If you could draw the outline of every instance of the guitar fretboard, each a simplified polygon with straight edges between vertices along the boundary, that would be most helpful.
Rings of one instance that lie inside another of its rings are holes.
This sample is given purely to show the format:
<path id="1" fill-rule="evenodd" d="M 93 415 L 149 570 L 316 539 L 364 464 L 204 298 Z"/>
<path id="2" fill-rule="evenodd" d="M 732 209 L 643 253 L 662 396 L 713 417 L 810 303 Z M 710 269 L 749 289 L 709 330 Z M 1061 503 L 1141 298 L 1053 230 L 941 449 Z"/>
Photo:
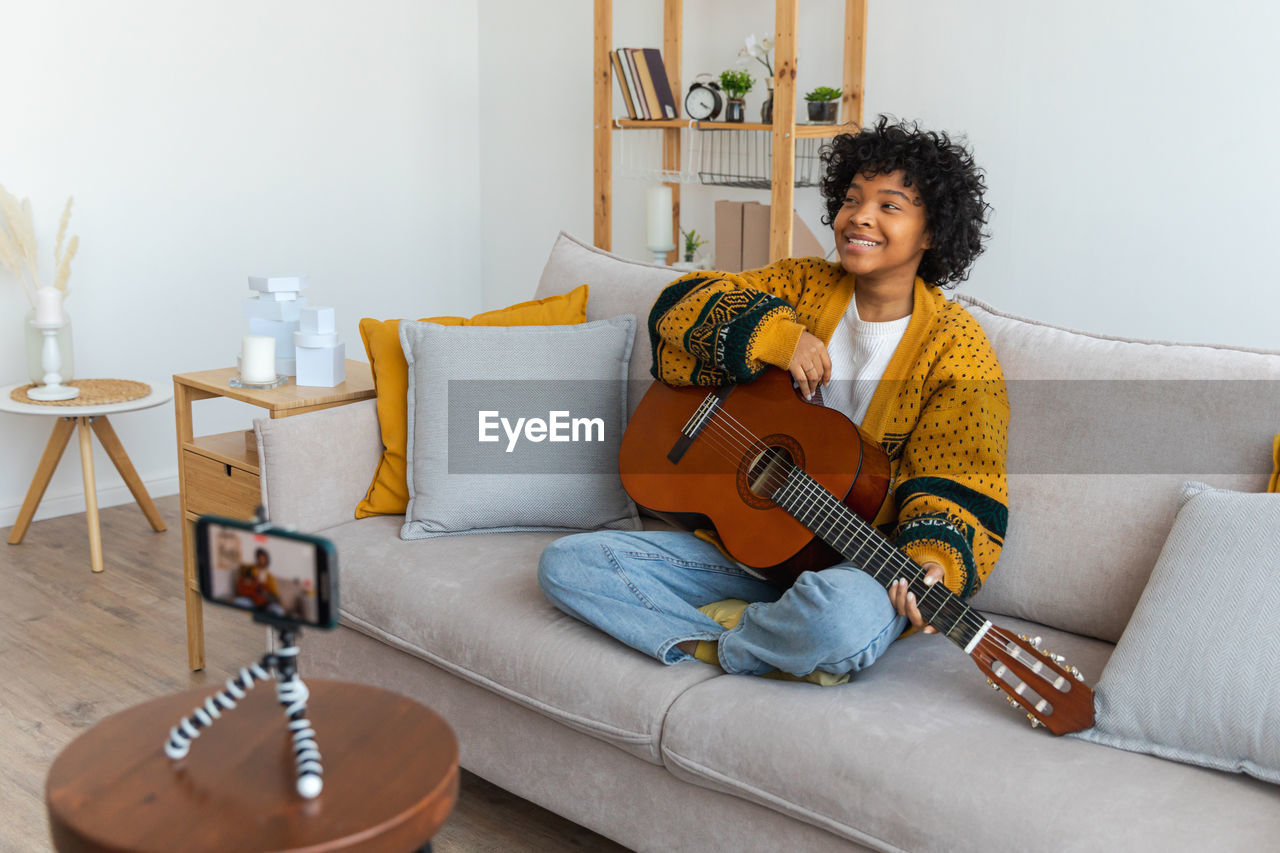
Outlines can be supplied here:
<path id="1" fill-rule="evenodd" d="M 839 553 L 853 565 L 869 574 L 886 589 L 896 579 L 905 578 L 917 601 L 917 606 L 924 619 L 965 651 L 987 624 L 986 619 L 940 582 L 928 587 L 924 583 L 925 571 L 916 563 L 801 469 L 794 467 L 772 497 L 774 502 Z"/>

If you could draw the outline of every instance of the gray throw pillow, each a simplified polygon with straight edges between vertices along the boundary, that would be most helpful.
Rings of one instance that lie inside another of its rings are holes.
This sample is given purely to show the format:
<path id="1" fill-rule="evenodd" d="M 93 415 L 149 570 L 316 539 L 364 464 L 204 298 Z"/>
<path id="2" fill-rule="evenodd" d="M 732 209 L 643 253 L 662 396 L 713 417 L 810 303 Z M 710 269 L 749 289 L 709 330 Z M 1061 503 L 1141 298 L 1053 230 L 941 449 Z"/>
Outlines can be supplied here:
<path id="1" fill-rule="evenodd" d="M 1280 647 L 1280 494 L 1248 494 L 1215 489 L 1199 482 L 1183 486 L 1183 504 L 1134 613 L 1096 685 L 1096 726 L 1074 736 L 1096 743 L 1231 772 L 1241 772 L 1280 785 L 1280 680 L 1276 678 Z"/>
<path id="2" fill-rule="evenodd" d="M 407 409 L 408 505 L 401 539 L 418 539 L 466 533 L 608 528 L 628 530 L 641 529 L 636 507 L 622 487 L 617 464 L 619 447 L 628 414 L 626 376 L 635 330 L 635 317 L 624 316 L 577 325 L 504 327 L 443 326 L 432 323 L 401 321 L 399 334 L 409 369 Z"/>

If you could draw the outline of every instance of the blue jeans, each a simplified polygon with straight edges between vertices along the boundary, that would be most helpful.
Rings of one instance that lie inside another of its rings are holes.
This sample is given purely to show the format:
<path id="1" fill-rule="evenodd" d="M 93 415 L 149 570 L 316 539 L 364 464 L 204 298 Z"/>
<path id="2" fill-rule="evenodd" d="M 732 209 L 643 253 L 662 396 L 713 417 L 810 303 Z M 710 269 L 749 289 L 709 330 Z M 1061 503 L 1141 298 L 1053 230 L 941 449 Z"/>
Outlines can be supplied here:
<path id="1" fill-rule="evenodd" d="M 816 670 L 839 674 L 855 672 L 870 666 L 909 623 L 892 608 L 886 589 L 864 572 L 845 562 L 819 572 L 805 572 L 785 591 L 746 572 L 714 546 L 688 533 L 598 531 L 564 537 L 551 543 L 542 553 L 538 574 L 540 586 L 549 600 L 564 612 L 598 628 L 626 644 L 667 664 L 692 659 L 676 645 L 689 640 L 717 641 L 720 665 L 728 673 L 761 674 L 776 669 L 802 677 Z M 702 605 L 730 598 L 751 602 L 737 626 L 727 630 L 697 609 Z"/>

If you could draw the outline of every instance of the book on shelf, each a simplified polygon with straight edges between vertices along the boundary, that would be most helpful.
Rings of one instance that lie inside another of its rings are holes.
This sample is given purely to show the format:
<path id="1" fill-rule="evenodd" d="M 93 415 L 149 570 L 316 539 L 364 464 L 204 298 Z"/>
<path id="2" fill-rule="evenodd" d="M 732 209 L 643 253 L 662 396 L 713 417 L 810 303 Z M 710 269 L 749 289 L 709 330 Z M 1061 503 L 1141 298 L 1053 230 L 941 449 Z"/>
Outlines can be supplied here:
<path id="1" fill-rule="evenodd" d="M 644 59 L 647 65 L 654 96 L 658 104 L 657 115 L 663 118 L 674 119 L 679 117 L 679 113 L 664 66 L 660 51 L 655 48 L 643 49 Z"/>
<path id="2" fill-rule="evenodd" d="M 662 111 L 656 93 L 656 89 L 652 79 L 646 57 L 642 49 L 630 49 L 635 63 L 641 96 L 646 105 L 649 119 L 657 119 L 662 117 Z"/>
<path id="3" fill-rule="evenodd" d="M 631 89 L 628 81 L 629 71 L 625 62 L 620 56 L 621 50 L 610 51 L 610 57 L 614 72 L 630 119 L 638 119 L 635 103 L 632 98 Z"/>
<path id="4" fill-rule="evenodd" d="M 645 120 L 655 117 L 650 114 L 649 103 L 645 94 L 634 49 L 622 48 L 621 52 L 626 61 L 627 66 L 630 72 L 630 79 L 632 86 L 632 92 L 640 118 Z"/>
<path id="5" fill-rule="evenodd" d="M 630 117 L 646 120 L 679 117 L 679 110 L 658 49 L 619 48 L 611 53 L 611 62 L 625 101 Z"/>

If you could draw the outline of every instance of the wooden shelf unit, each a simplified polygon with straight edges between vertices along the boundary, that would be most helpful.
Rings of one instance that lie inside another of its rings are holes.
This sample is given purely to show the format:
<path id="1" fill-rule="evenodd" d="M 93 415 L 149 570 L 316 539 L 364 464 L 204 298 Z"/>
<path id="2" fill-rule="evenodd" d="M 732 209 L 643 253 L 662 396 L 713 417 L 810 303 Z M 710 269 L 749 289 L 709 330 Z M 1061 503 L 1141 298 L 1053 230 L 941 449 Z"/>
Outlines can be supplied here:
<path id="1" fill-rule="evenodd" d="M 614 129 L 677 129 L 690 128 L 702 131 L 772 131 L 773 125 L 761 123 L 731 123 L 719 121 L 700 121 L 684 119 L 643 120 L 613 119 Z M 839 124 L 804 124 L 796 123 L 794 130 L 795 139 L 816 138 L 829 138 L 846 132 L 846 128 Z"/>
<path id="2" fill-rule="evenodd" d="M 799 0 L 775 0 L 773 123 L 692 122 L 687 119 L 665 120 L 616 119 L 612 115 L 613 70 L 610 55 L 612 48 L 612 0 L 594 0 L 594 63 L 593 67 L 594 139 L 594 245 L 606 250 L 612 249 L 612 134 L 614 130 L 663 129 L 663 170 L 678 171 L 681 157 L 680 129 L 692 126 L 701 130 L 732 131 L 772 131 L 770 260 L 791 256 L 794 199 L 795 143 L 796 138 L 828 138 L 842 131 L 841 125 L 862 124 L 867 0 L 845 0 L 843 74 L 840 119 L 837 125 L 796 124 L 796 49 Z M 682 111 L 684 91 L 681 75 L 683 0 L 664 0 L 663 60 L 673 94 Z M 680 241 L 680 185 L 671 183 L 672 192 L 674 249 L 666 255 L 668 264 L 678 261 Z"/>

